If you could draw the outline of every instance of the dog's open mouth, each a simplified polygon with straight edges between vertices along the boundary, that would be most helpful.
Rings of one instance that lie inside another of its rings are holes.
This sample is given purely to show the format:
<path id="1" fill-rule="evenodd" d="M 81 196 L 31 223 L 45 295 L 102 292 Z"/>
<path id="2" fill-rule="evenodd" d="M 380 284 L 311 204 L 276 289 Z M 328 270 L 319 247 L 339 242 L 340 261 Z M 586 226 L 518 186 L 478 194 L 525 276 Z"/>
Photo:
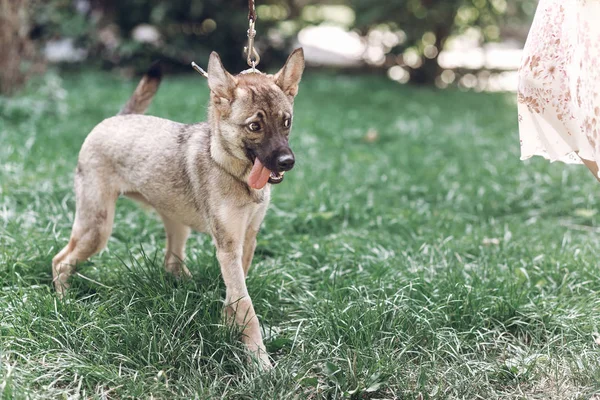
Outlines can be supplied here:
<path id="1" fill-rule="evenodd" d="M 272 184 L 278 184 L 282 182 L 284 178 L 284 172 L 279 172 L 271 171 L 270 176 L 268 182 Z"/>
<path id="2" fill-rule="evenodd" d="M 262 189 L 267 183 L 276 184 L 281 183 L 284 177 L 282 172 L 278 172 L 272 171 L 265 167 L 259 159 L 255 156 L 253 166 L 249 175 L 248 180 L 248 185 L 255 189 Z"/>

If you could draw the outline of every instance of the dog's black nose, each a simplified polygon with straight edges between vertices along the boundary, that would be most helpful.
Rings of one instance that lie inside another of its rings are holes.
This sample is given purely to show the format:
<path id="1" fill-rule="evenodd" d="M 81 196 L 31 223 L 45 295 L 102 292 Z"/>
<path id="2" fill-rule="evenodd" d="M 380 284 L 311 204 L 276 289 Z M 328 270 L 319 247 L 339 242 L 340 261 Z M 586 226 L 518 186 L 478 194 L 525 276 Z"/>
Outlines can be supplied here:
<path id="1" fill-rule="evenodd" d="M 295 163 L 295 159 L 293 155 L 291 154 L 283 154 L 277 158 L 277 167 L 279 172 L 281 172 L 288 171 L 292 169 Z"/>

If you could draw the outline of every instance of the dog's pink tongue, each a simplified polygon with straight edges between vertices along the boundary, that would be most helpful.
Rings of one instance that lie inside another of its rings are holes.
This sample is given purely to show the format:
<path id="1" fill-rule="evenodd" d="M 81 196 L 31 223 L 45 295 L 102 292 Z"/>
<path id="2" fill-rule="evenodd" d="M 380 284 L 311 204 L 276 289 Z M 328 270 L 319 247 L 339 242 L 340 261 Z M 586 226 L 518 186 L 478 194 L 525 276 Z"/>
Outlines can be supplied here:
<path id="1" fill-rule="evenodd" d="M 262 189 L 267 183 L 271 173 L 271 171 L 265 167 L 263 165 L 258 158 L 255 158 L 254 164 L 252 169 L 248 178 L 248 183 L 252 188 L 257 189 Z"/>

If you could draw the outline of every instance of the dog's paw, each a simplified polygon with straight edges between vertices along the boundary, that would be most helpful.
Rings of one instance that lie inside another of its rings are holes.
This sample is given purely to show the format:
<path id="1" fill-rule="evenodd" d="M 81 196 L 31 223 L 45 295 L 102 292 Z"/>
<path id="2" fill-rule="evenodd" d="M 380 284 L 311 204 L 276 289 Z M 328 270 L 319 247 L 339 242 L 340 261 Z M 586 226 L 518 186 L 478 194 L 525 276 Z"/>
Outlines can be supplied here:
<path id="1" fill-rule="evenodd" d="M 183 265 L 181 269 L 181 271 L 180 276 L 187 279 L 191 279 L 192 277 L 192 275 L 188 268 L 184 265 Z"/>
<path id="2" fill-rule="evenodd" d="M 181 263 L 170 263 L 166 265 L 166 268 L 167 272 L 177 279 L 191 279 L 192 275 L 188 268 L 183 264 Z"/>
<path id="3" fill-rule="evenodd" d="M 259 368 L 263 371 L 268 371 L 274 368 L 273 364 L 272 364 L 269 356 L 266 351 L 260 351 L 257 353 L 252 353 L 250 357 L 252 359 L 249 361 L 256 363 Z"/>

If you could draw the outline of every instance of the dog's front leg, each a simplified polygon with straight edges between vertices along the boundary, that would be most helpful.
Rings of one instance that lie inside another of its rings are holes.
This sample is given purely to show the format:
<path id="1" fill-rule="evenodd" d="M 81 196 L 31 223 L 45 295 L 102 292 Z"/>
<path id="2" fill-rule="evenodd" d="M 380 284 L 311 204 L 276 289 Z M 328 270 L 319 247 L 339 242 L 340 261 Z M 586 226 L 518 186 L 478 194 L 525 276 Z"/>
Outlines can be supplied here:
<path id="1" fill-rule="evenodd" d="M 246 232 L 245 237 L 243 249 L 243 257 L 242 261 L 244 276 L 247 277 L 253 258 L 256 246 L 256 238 L 258 231 L 251 226 L 249 226 Z"/>
<path id="2" fill-rule="evenodd" d="M 253 258 L 257 243 L 256 238 L 265 215 L 268 206 L 268 202 L 265 202 L 262 208 L 259 209 L 251 218 L 245 233 L 243 249 L 242 263 L 245 276 L 247 277 Z"/>
<path id="3" fill-rule="evenodd" d="M 254 308 L 246 287 L 244 270 L 242 265 L 243 245 L 242 237 L 237 240 L 221 237 L 216 240 L 217 248 L 217 256 L 226 288 L 225 313 L 227 318 L 243 328 L 242 335 L 242 341 L 256 357 L 264 369 L 271 367 L 270 361 L 264 345 L 262 339 L 259 322 L 255 313 Z"/>

